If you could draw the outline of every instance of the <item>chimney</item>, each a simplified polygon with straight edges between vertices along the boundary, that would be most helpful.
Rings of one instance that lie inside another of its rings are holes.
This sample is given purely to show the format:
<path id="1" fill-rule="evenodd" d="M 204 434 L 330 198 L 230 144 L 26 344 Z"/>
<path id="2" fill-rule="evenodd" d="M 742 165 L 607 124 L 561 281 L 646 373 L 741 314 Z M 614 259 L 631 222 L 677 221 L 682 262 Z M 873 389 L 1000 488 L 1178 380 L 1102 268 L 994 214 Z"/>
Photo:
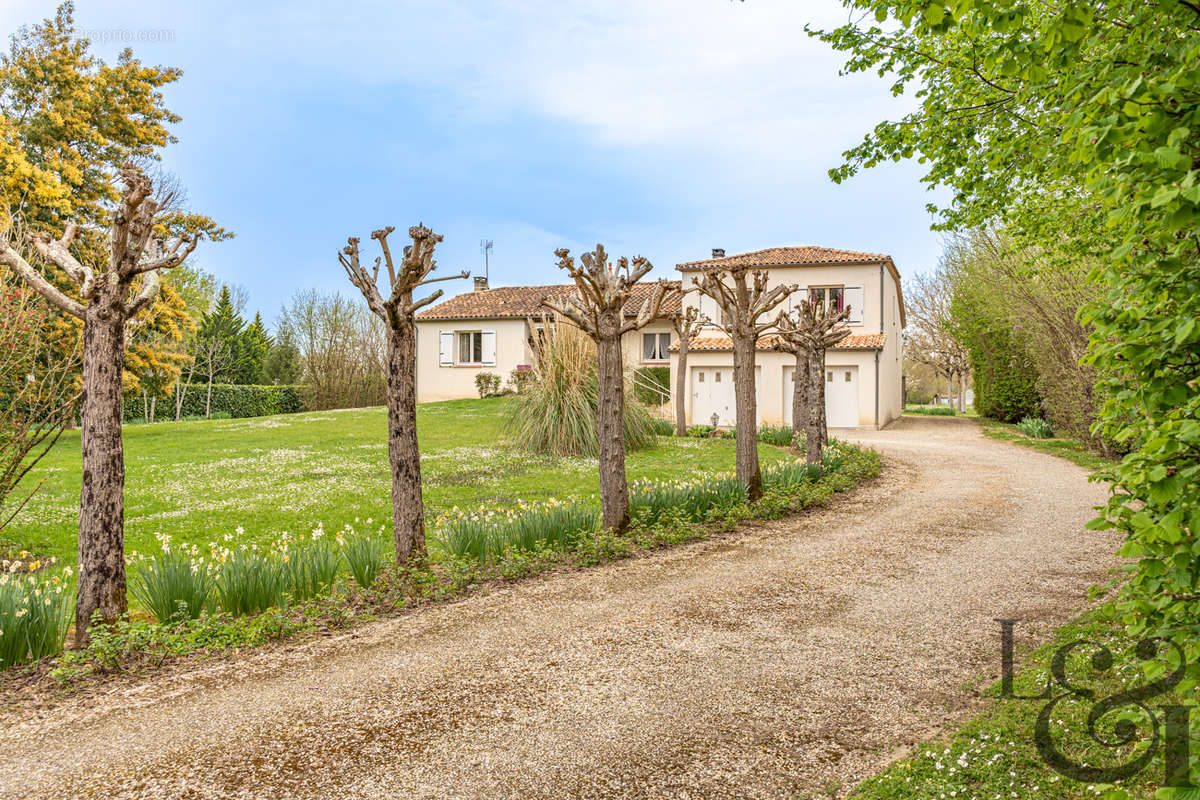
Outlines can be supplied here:
<path id="1" fill-rule="evenodd" d="M 722 248 L 713 248 L 711 252 L 712 252 L 712 258 L 716 259 L 725 258 L 725 250 Z"/>
<path id="2" fill-rule="evenodd" d="M 474 291 L 477 292 L 484 291 L 489 289 L 487 276 L 474 276 Z"/>

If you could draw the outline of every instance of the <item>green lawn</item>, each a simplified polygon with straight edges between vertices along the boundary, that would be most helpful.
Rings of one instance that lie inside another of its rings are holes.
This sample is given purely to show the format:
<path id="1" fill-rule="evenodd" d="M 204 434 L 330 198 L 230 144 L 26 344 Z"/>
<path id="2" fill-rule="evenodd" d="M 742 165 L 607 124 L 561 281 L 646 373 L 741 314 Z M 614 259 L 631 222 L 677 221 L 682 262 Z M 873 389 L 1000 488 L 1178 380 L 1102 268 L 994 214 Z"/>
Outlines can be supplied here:
<path id="1" fill-rule="evenodd" d="M 127 426 L 125 430 L 127 551 L 147 552 L 156 547 L 155 532 L 202 546 L 243 526 L 242 541 L 272 542 L 281 531 L 305 534 L 319 523 L 331 531 L 356 518 L 390 524 L 390 493 L 385 410 L 370 408 L 254 418 Z M 458 508 L 511 506 L 520 500 L 590 498 L 599 491 L 596 460 L 535 457 L 513 448 L 504 421 L 508 399 L 454 401 L 423 405 L 418 412 L 425 500 L 430 515 Z M 46 479 L 41 489 L 2 535 L 19 547 L 74 564 L 80 481 L 79 434 L 68 431 L 28 480 L 27 487 Z M 660 438 L 655 448 L 629 455 L 628 478 L 690 478 L 734 470 L 734 440 Z M 763 465 L 790 458 L 784 451 L 759 444 Z"/>

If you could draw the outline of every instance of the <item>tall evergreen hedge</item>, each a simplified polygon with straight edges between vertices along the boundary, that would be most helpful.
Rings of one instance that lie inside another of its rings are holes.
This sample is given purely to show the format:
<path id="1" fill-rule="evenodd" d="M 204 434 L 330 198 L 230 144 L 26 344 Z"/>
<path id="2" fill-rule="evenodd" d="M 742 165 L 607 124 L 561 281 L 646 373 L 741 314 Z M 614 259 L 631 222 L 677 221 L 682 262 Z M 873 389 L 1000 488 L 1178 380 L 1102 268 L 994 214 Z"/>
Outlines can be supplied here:
<path id="1" fill-rule="evenodd" d="M 255 417 L 304 411 L 303 386 L 295 385 L 255 385 L 213 384 L 212 389 L 211 412 L 226 414 L 235 418 Z M 192 384 L 186 389 L 181 416 L 204 416 L 207 384 Z M 144 419 L 144 407 L 141 395 L 132 395 L 125 398 L 124 407 L 125 422 Z M 173 390 L 170 395 L 157 401 L 156 418 L 159 422 L 174 419 L 175 403 L 175 394 Z"/>

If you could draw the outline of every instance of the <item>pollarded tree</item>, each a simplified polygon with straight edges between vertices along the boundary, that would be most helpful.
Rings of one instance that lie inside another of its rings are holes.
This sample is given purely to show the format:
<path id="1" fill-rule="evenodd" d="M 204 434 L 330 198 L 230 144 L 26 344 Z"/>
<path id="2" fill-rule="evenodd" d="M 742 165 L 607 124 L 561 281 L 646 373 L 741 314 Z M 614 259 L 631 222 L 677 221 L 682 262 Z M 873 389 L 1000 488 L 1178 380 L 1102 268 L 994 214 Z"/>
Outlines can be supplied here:
<path id="1" fill-rule="evenodd" d="M 44 232 L 28 237 L 43 259 L 61 269 L 79 285 L 79 301 L 60 291 L 5 241 L 0 238 L 0 263 L 5 264 L 58 309 L 83 321 L 81 438 L 82 480 L 78 548 L 78 591 L 76 609 L 76 643 L 81 646 L 88 641 L 88 627 L 96 611 L 105 622 L 113 622 L 126 610 L 126 581 L 123 543 L 123 498 L 124 476 L 122 429 L 122 376 L 124 368 L 127 324 L 155 301 L 161 282 L 159 271 L 178 266 L 198 246 L 199 234 L 181 234 L 169 246 L 153 235 L 157 202 L 150 197 L 152 181 L 128 164 L 120 173 L 125 189 L 111 221 L 108 263 L 95 267 L 77 260 L 70 250 L 79 229 L 70 222 L 59 240 Z M 134 293 L 137 280 L 141 287 Z"/>
<path id="2" fill-rule="evenodd" d="M 687 435 L 686 424 L 686 369 L 690 340 L 708 320 L 701 314 L 697 306 L 690 306 L 682 309 L 670 317 L 674 333 L 677 337 L 679 345 L 677 364 L 675 400 L 676 428 L 676 436 L 683 437 Z"/>
<path id="3" fill-rule="evenodd" d="M 736 411 L 736 475 L 746 488 L 750 501 L 758 500 L 763 492 L 757 449 L 756 368 L 756 351 L 760 337 L 776 325 L 768 315 L 795 290 L 797 286 L 781 284 L 769 289 L 767 274 L 764 270 L 752 270 L 747 266 L 734 266 L 706 272 L 701 277 L 692 279 L 699 292 L 713 299 L 721 310 L 721 326 L 732 340 Z"/>
<path id="4" fill-rule="evenodd" d="M 793 433 L 805 433 L 807 463 L 817 464 L 821 462 L 822 450 L 828 439 L 825 408 L 825 351 L 849 335 L 850 331 L 843 325 L 849 318 L 851 308 L 847 306 L 839 312 L 827 304 L 808 298 L 801 301 L 791 314 L 782 313 L 777 317 L 778 348 L 796 355 L 793 395 Z"/>
<path id="5" fill-rule="evenodd" d="M 412 299 L 414 290 L 429 283 L 469 277 L 469 272 L 437 278 L 428 277 L 435 268 L 434 248 L 443 238 L 421 224 L 408 229 L 413 243 L 405 247 L 398 269 L 386 239 L 395 230 L 392 226 L 372 232 L 371 237 L 379 242 L 389 278 L 387 297 L 380 293 L 377 282 L 382 259 L 377 257 L 370 272 L 360 264 L 358 238 L 351 237 L 338 256 L 351 281 L 362 293 L 370 310 L 385 322 L 389 456 L 392 480 L 394 539 L 397 562 L 401 565 L 424 559 L 427 551 L 421 485 L 420 458 L 416 427 L 415 371 L 416 367 L 414 312 L 437 300 L 443 293 L 440 289 L 419 300 Z"/>
<path id="6" fill-rule="evenodd" d="M 640 255 L 631 262 L 622 256 L 614 269 L 602 245 L 597 244 L 595 251 L 581 255 L 582 266 L 578 267 L 566 248 L 556 250 L 558 265 L 575 281 L 576 291 L 560 301 L 544 298 L 543 305 L 575 324 L 596 342 L 598 365 L 598 398 L 597 423 L 602 512 L 602 524 L 609 529 L 622 532 L 629 524 L 629 501 L 625 470 L 624 417 L 624 368 L 621 339 L 625 333 L 637 330 L 661 316 L 668 285 L 660 280 L 641 307 L 636 319 L 626 319 L 624 309 L 636 284 L 652 270 L 652 264 Z"/>

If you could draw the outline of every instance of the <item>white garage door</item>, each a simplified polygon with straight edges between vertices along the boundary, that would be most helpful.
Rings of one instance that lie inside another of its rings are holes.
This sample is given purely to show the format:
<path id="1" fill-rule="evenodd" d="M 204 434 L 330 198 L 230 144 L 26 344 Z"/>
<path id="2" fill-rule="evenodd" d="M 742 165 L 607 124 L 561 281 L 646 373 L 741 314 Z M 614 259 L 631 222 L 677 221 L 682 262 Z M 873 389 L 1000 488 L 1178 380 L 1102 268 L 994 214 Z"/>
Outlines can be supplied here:
<path id="1" fill-rule="evenodd" d="M 827 427 L 855 427 L 859 425 L 858 410 L 858 366 L 827 366 L 825 372 L 825 398 Z M 785 365 L 783 381 L 783 404 L 785 424 L 792 425 L 792 394 L 794 386 L 794 367 Z"/>
<path id="2" fill-rule="evenodd" d="M 692 378 L 692 423 L 710 425 L 714 412 L 718 417 L 718 424 L 722 426 L 733 426 L 736 422 L 736 406 L 732 366 L 696 367 L 691 368 Z M 761 367 L 756 367 L 756 404 L 761 405 Z"/>

